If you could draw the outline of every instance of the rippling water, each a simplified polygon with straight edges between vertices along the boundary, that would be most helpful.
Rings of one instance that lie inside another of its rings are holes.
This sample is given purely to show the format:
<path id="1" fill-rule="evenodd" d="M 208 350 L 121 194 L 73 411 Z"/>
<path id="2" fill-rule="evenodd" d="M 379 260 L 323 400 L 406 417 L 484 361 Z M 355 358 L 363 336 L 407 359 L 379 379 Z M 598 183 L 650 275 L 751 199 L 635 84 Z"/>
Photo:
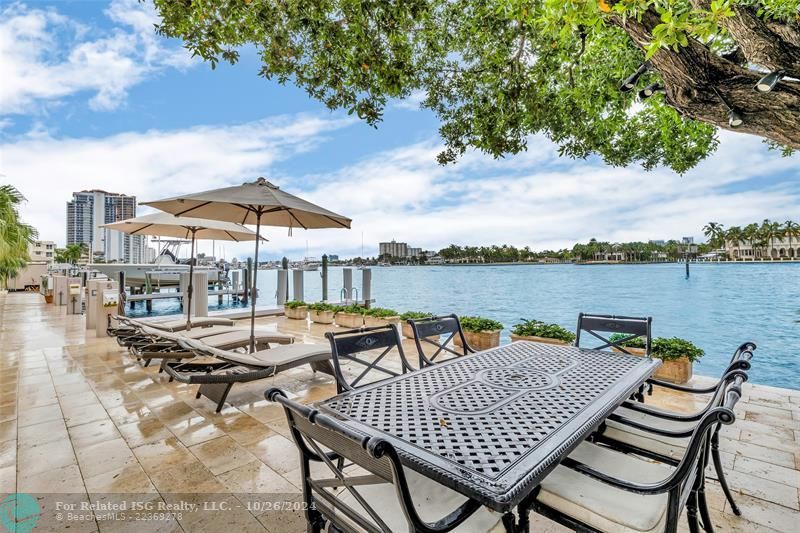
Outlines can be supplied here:
<path id="1" fill-rule="evenodd" d="M 475 314 L 498 320 L 506 326 L 503 335 L 522 317 L 557 323 L 573 331 L 579 311 L 595 313 L 653 317 L 653 335 L 665 337 L 678 336 L 691 340 L 706 351 L 706 356 L 695 364 L 695 373 L 716 376 L 721 372 L 736 347 L 746 340 L 758 344 L 751 374 L 752 381 L 776 386 L 800 389 L 800 264 L 706 264 L 691 264 L 691 277 L 685 280 L 683 264 L 625 265 L 547 265 L 388 267 L 372 268 L 373 286 L 372 293 L 377 305 L 402 311 L 417 310 L 439 313 Z M 259 271 L 260 304 L 275 304 L 276 276 L 275 271 Z M 321 281 L 319 272 L 305 272 L 305 300 L 318 300 L 321 296 Z M 333 268 L 330 273 L 329 299 L 338 301 L 342 284 L 341 269 Z M 164 312 L 177 305 L 157 302 L 156 312 Z M 354 285 L 361 290 L 361 272 L 353 269 Z"/>

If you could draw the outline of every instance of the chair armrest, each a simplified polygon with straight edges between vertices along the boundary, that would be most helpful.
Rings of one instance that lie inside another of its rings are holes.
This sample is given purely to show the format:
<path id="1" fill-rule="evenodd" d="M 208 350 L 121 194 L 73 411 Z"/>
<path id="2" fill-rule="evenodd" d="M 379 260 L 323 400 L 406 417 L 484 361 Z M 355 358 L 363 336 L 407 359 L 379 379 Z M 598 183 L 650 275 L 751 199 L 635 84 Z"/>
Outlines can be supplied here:
<path id="1" fill-rule="evenodd" d="M 718 382 L 712 386 L 703 388 L 695 388 L 676 384 L 651 378 L 646 381 L 647 382 L 647 383 L 683 392 L 694 394 L 706 394 L 715 392 L 720 384 Z"/>
<path id="2" fill-rule="evenodd" d="M 607 417 L 608 419 L 647 432 L 663 436 L 677 438 L 684 438 L 691 437 L 694 430 L 694 426 L 691 430 L 685 431 L 671 431 L 653 427 L 620 415 L 613 413 Z"/>
<path id="3" fill-rule="evenodd" d="M 678 485 L 682 481 L 674 476 L 670 476 L 658 483 L 642 484 L 623 479 L 618 478 L 597 470 L 585 464 L 568 457 L 561 462 L 562 466 L 569 468 L 596 480 L 627 491 L 642 494 L 658 494 L 663 493 Z"/>
<path id="4" fill-rule="evenodd" d="M 670 412 L 652 408 L 644 404 L 637 402 L 626 401 L 622 405 L 622 407 L 649 415 L 654 417 L 668 420 L 688 422 L 696 421 L 700 419 L 704 413 L 704 410 L 697 413 L 686 414 Z"/>

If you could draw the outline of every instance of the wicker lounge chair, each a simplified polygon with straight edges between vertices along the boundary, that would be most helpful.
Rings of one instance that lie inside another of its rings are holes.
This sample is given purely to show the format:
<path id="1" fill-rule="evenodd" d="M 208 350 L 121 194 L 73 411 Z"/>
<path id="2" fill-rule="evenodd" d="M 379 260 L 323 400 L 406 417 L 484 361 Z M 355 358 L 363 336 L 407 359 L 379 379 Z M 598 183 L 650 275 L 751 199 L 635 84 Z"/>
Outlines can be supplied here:
<path id="1" fill-rule="evenodd" d="M 271 377 L 282 371 L 307 364 L 315 371 L 320 371 L 335 377 L 335 373 L 331 364 L 331 351 L 329 346 L 297 343 L 249 353 L 214 348 L 206 344 L 206 340 L 180 339 L 179 343 L 185 350 L 197 356 L 213 358 L 217 361 L 198 362 L 162 361 L 162 368 L 174 379 L 183 383 L 200 385 L 196 397 L 205 396 L 217 403 L 217 413 L 221 410 L 234 383 L 248 382 Z"/>

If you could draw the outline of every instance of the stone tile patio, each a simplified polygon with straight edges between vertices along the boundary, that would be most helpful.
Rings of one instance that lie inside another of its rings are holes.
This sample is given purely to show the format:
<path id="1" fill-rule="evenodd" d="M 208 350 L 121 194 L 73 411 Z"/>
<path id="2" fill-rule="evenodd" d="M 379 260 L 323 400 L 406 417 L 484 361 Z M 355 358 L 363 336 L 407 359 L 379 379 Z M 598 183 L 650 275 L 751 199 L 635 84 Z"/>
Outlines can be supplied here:
<path id="1" fill-rule="evenodd" d="M 58 521 L 53 497 L 43 499 L 42 517 L 34 531 L 134 531 L 256 531 L 283 532 L 306 531 L 302 512 L 267 510 L 247 500 L 264 493 L 262 500 L 300 500 L 299 460 L 281 410 L 263 398 L 266 387 L 279 386 L 301 401 L 311 403 L 335 394 L 335 384 L 331 378 L 302 367 L 256 383 L 235 386 L 225 409 L 216 414 L 209 399 L 195 399 L 195 388 L 169 381 L 155 366 L 143 368 L 110 338 L 94 338 L 94 331 L 85 332 L 81 316 L 64 316 L 64 309 L 46 305 L 37 293 L 0 294 L 0 493 L 60 494 L 61 502 L 114 501 L 126 496 L 141 502 L 182 505 L 213 499 L 217 506 L 158 520 L 139 520 L 132 509 L 110 518 L 87 510 L 81 521 Z M 744 516 L 733 516 L 715 480 L 709 482 L 710 503 L 717 531 L 792 532 L 800 529 L 800 391 L 747 384 L 736 423 L 723 429 L 722 449 L 731 484 Z M 260 320 L 258 324 L 296 335 L 299 342 L 322 343 L 325 328 L 279 317 Z M 685 395 L 660 392 L 647 402 L 682 411 L 694 410 L 700 402 Z M 563 531 L 559 526 L 535 516 L 533 531 Z"/>

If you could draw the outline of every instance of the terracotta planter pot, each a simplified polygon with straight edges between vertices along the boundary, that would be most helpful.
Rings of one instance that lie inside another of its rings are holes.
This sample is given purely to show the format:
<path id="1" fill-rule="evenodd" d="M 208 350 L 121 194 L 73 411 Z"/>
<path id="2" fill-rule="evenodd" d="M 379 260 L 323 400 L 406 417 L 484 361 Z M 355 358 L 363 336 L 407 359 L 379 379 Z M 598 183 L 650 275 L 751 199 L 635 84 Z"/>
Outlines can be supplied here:
<path id="1" fill-rule="evenodd" d="M 380 317 L 376 317 L 365 315 L 364 318 L 364 323 L 366 327 L 376 327 L 385 326 L 389 324 L 399 324 L 400 320 L 399 316 Z"/>
<path id="2" fill-rule="evenodd" d="M 54 295 L 52 294 L 46 294 L 45 296 L 44 294 L 45 302 L 48 304 L 52 304 L 54 299 Z"/>
<path id="3" fill-rule="evenodd" d="M 284 307 L 285 315 L 288 319 L 299 320 L 306 320 L 308 313 L 308 306 L 299 306 L 301 307 L 292 308 Z"/>
<path id="4" fill-rule="evenodd" d="M 565 341 L 557 339 L 548 338 L 535 336 L 522 336 L 514 334 L 510 335 L 512 342 L 521 341 L 530 341 L 551 344 L 564 345 L 568 345 L 569 343 Z"/>
<path id="5" fill-rule="evenodd" d="M 500 346 L 500 330 L 494 330 L 492 331 L 483 331 L 479 332 L 463 331 L 468 344 L 477 351 L 484 350 Z M 456 334 L 454 338 L 454 343 L 458 346 L 462 346 L 460 336 Z"/>
<path id="6" fill-rule="evenodd" d="M 334 321 L 334 312 L 327 310 L 325 311 L 309 310 L 309 315 L 312 322 L 320 324 L 332 324 Z"/>
<path id="7" fill-rule="evenodd" d="M 678 384 L 685 384 L 690 380 L 693 374 L 693 367 L 692 362 L 686 357 L 674 360 L 662 361 L 662 365 L 657 369 L 653 376 L 654 378 Z M 632 355 L 641 356 L 645 356 L 645 349 L 639 348 L 626 348 Z M 614 351 L 621 351 L 615 348 Z"/>
<path id="8" fill-rule="evenodd" d="M 341 327 L 348 328 L 361 328 L 364 324 L 364 318 L 362 314 L 356 313 L 350 313 L 340 312 L 335 315 L 335 321 L 336 325 Z"/>
<path id="9" fill-rule="evenodd" d="M 412 329 L 410 325 L 406 322 L 402 322 L 401 326 L 401 330 L 402 334 L 405 338 L 412 339 L 414 339 L 414 334 Z"/>

